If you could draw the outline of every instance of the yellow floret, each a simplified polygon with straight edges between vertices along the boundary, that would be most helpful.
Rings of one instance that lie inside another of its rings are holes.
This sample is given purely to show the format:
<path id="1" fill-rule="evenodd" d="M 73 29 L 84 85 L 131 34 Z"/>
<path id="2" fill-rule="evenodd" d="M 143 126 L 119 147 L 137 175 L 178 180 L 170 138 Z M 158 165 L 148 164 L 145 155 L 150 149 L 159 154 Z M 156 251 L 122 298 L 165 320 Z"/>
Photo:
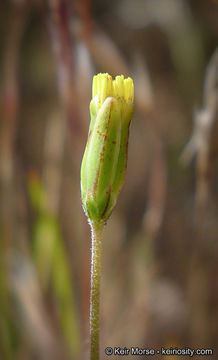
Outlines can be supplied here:
<path id="1" fill-rule="evenodd" d="M 106 98 L 109 97 L 113 97 L 115 98 L 119 101 L 126 103 L 133 103 L 134 97 L 134 91 L 133 80 L 130 78 L 124 79 L 124 75 L 116 76 L 115 80 L 113 80 L 111 76 L 109 74 L 105 73 L 101 73 L 99 74 L 94 76 L 93 78 L 92 97 L 94 98 L 98 95 L 98 100 L 99 106 L 101 106 Z"/>

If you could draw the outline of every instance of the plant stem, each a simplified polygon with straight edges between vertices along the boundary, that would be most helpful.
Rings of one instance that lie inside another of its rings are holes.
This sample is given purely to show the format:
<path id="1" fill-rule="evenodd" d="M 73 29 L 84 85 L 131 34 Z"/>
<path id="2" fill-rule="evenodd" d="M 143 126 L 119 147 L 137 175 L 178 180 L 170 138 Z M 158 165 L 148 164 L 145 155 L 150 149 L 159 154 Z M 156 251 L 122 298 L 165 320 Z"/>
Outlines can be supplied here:
<path id="1" fill-rule="evenodd" d="M 101 222 L 95 223 L 97 222 L 90 222 L 91 226 L 92 234 L 91 259 L 91 283 L 90 306 L 90 326 L 91 348 L 91 352 L 90 356 L 91 360 L 99 360 L 99 320 L 100 298 L 100 289 L 101 267 L 101 247 L 103 226 L 104 226 Z"/>

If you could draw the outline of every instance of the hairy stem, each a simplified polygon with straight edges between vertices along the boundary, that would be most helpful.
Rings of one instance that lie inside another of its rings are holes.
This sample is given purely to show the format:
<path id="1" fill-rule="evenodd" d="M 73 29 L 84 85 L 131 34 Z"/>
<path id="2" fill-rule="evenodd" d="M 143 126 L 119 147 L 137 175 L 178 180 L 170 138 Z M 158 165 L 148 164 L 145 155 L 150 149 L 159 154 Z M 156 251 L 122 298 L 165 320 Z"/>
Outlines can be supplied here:
<path id="1" fill-rule="evenodd" d="M 101 246 L 102 238 L 103 224 L 101 223 L 92 222 L 91 225 L 92 235 L 91 258 L 91 283 L 90 306 L 90 326 L 91 348 L 91 354 L 90 356 L 91 360 L 99 360 L 99 321 L 100 299 L 100 289 L 101 267 Z"/>

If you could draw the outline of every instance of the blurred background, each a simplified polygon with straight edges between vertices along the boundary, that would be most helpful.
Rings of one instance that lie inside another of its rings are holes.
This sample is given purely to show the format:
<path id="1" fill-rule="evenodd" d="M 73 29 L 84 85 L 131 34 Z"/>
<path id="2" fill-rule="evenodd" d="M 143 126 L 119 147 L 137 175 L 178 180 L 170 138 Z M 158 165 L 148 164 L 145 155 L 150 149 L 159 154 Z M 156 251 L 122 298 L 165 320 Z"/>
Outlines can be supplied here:
<path id="1" fill-rule="evenodd" d="M 105 359 L 104 348 L 108 346 L 172 347 L 212 348 L 216 359 L 218 332 L 218 138 L 217 96 L 218 60 L 218 2 L 214 0 L 35 0 L 10 0 L 0 4 L 0 259 L 0 360 L 88 359 L 89 347 L 89 334 L 90 230 L 81 206 L 80 193 L 80 166 L 88 131 L 92 76 L 99 72 L 107 72 L 112 75 L 122 74 L 134 78 L 135 90 L 135 110 L 130 133 L 128 167 L 125 182 L 116 207 L 105 229 L 103 247 L 101 307 L 101 359 Z"/>

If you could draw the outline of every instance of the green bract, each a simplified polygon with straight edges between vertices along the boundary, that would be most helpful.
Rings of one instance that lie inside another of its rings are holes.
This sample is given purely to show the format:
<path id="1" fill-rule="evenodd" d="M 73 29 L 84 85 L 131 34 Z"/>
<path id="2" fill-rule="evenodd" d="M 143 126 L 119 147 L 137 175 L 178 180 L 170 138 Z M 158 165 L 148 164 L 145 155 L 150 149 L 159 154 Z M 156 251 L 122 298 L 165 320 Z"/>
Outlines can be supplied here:
<path id="1" fill-rule="evenodd" d="M 123 75 L 117 76 L 114 81 L 109 74 L 97 74 L 93 79 L 92 99 L 90 105 L 91 120 L 87 143 L 81 166 L 81 191 L 83 207 L 86 214 L 89 219 L 95 222 L 106 221 L 110 215 L 112 211 L 123 183 L 126 169 L 129 131 L 129 126 L 131 121 L 133 110 L 134 86 L 131 78 L 124 79 Z"/>

